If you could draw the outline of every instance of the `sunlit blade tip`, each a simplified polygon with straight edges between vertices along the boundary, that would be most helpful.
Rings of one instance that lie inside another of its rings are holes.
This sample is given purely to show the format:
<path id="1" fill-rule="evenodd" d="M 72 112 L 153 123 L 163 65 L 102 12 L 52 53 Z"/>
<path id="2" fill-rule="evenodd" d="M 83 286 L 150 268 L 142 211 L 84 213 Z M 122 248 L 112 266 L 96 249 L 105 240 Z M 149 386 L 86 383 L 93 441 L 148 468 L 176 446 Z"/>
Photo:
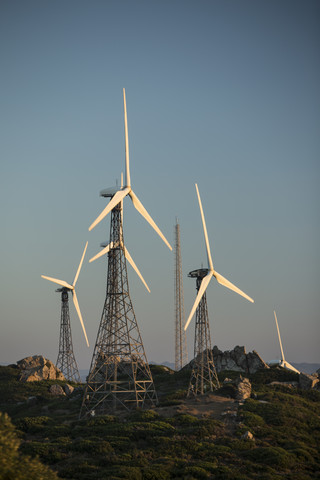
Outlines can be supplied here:
<path id="1" fill-rule="evenodd" d="M 125 246 L 124 249 L 125 256 L 128 261 L 137 274 L 141 280 L 145 287 L 148 291 L 150 294 L 150 290 L 149 287 L 145 281 L 141 273 L 133 260 Z"/>
<path id="2" fill-rule="evenodd" d="M 254 303 L 254 300 L 237 287 L 229 281 L 224 277 L 217 272 L 214 272 L 214 275 L 219 284 L 220 284 L 239 294 L 240 295 L 245 298 L 252 303 Z"/>
<path id="3" fill-rule="evenodd" d="M 206 247 L 207 256 L 208 264 L 208 268 L 213 271 L 213 265 L 210 248 L 209 242 L 206 225 L 203 209 L 199 191 L 197 184 L 197 183 L 195 185 L 197 194 L 200 211 L 202 220 L 204 234 Z"/>
<path id="4" fill-rule="evenodd" d="M 102 256 L 109 252 L 110 248 L 112 248 L 113 242 L 110 243 L 110 244 L 106 246 L 106 247 L 93 257 L 89 260 L 89 263 L 91 263 Z"/>
<path id="5" fill-rule="evenodd" d="M 73 286 L 66 282 L 65 281 L 50 277 L 42 275 L 41 276 L 41 277 L 59 285 L 67 288 L 71 290 L 73 290 Z"/>
<path id="6" fill-rule="evenodd" d="M 81 324 L 85 338 L 87 345 L 89 348 L 89 344 L 86 331 L 82 317 L 78 301 L 77 296 L 75 290 L 72 291 L 72 296 L 74 304 L 75 307 Z"/>
<path id="7" fill-rule="evenodd" d="M 144 207 L 138 198 L 131 189 L 129 194 L 134 206 L 136 209 L 145 219 L 152 227 L 168 247 L 171 251 L 173 249 L 172 248 L 170 244 L 165 237 L 161 231 Z"/>
<path id="8" fill-rule="evenodd" d="M 129 159 L 129 150 L 128 131 L 127 116 L 126 99 L 125 90 L 123 87 L 123 93 L 124 109 L 124 113 L 125 133 L 125 153 L 126 167 L 125 178 L 126 186 L 131 186 L 130 172 Z"/>
<path id="9" fill-rule="evenodd" d="M 88 240 L 85 245 L 85 247 L 79 264 L 78 269 L 75 276 L 73 283 L 73 286 L 75 286 L 78 279 L 79 275 L 83 262 L 85 254 L 87 249 L 88 244 Z"/>

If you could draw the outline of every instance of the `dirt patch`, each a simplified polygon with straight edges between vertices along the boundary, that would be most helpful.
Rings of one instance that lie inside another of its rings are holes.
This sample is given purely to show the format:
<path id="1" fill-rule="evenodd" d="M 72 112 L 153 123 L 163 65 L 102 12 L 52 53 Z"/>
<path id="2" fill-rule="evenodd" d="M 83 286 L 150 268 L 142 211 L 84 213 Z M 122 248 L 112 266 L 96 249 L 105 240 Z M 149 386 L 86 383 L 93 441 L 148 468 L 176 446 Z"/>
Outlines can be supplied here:
<path id="1" fill-rule="evenodd" d="M 233 399 L 215 395 L 212 392 L 207 394 L 198 396 L 183 400 L 182 400 L 181 404 L 172 406 L 160 407 L 156 409 L 159 414 L 164 417 L 171 417 L 177 414 L 189 414 L 201 418 L 212 418 L 218 420 L 223 420 L 229 417 L 235 417 L 238 409 L 238 403 Z"/>

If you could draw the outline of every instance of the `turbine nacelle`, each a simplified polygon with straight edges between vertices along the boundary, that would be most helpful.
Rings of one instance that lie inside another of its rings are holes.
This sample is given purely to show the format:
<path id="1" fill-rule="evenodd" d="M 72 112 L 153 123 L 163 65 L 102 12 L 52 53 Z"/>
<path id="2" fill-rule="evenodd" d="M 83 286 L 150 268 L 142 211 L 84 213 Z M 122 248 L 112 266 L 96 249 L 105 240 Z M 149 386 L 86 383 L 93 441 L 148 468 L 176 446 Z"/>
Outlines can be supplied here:
<path id="1" fill-rule="evenodd" d="M 202 278 L 195 301 L 187 321 L 185 325 L 184 330 L 186 330 L 207 288 L 213 276 L 217 281 L 217 282 L 242 296 L 248 300 L 253 303 L 255 301 L 220 274 L 214 269 L 212 260 L 211 253 L 207 231 L 201 200 L 197 184 L 195 184 L 199 205 L 202 221 L 205 240 L 207 257 L 208 267 L 207 269 L 200 269 L 190 273 L 189 276 L 194 273 L 193 277 L 196 276 L 196 272 L 202 272 L 201 275 Z"/>
<path id="2" fill-rule="evenodd" d="M 111 193 L 114 192 L 110 189 L 102 190 L 101 195 L 107 197 L 112 197 L 107 206 L 90 226 L 88 231 L 91 231 L 107 214 L 127 196 L 131 198 L 133 204 L 136 209 L 152 227 L 168 247 L 171 251 L 173 249 L 161 231 L 155 223 L 138 198 L 131 188 L 130 168 L 129 159 L 129 143 L 128 138 L 127 115 L 126 102 L 125 89 L 123 89 L 124 111 L 125 135 L 125 185 L 121 189 L 117 189 L 112 196 Z"/>

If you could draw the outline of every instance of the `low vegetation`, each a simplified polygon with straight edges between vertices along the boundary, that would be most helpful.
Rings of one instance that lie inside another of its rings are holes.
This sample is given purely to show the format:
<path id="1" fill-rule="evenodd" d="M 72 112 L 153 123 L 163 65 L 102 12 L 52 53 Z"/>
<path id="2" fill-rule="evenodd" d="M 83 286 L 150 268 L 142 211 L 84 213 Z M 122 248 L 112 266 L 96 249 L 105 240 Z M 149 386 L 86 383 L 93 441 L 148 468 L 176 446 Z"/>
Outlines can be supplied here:
<path id="1" fill-rule="evenodd" d="M 320 393 L 315 391 L 301 391 L 296 388 L 270 382 L 297 380 L 295 375 L 275 368 L 268 371 L 261 371 L 250 377 L 253 387 L 253 396 L 239 406 L 237 418 L 231 419 L 202 418 L 197 414 L 182 413 L 164 417 L 160 415 L 161 409 L 141 410 L 118 416 L 106 415 L 78 421 L 78 417 L 82 396 L 82 389 L 76 389 L 70 397 L 53 397 L 48 391 L 50 385 L 57 382 L 44 381 L 24 384 L 18 381 L 18 370 L 13 367 L 0 367 L 0 445 L 0 480 L 45 479 L 114 480 L 125 479 L 136 480 L 199 479 L 244 480 L 248 479 L 271 480 L 304 480 L 320 478 L 320 420 L 319 415 Z M 151 366 L 161 406 L 175 406 L 184 403 L 190 371 L 174 372 L 160 366 Z M 234 372 L 225 372 L 219 380 L 234 377 Z M 243 439 L 243 433 L 250 431 L 254 438 Z M 227 394 L 222 388 L 220 394 Z"/>

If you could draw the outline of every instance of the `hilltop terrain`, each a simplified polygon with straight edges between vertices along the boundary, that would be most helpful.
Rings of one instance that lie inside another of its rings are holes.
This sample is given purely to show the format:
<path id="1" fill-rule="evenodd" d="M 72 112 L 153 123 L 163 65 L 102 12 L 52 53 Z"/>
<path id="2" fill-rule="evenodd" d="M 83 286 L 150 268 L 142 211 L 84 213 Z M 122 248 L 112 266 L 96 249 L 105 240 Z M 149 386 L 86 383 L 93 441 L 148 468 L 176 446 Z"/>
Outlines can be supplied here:
<path id="1" fill-rule="evenodd" d="M 78 417 L 82 398 L 83 386 L 74 384 L 75 390 L 69 395 L 54 396 L 49 390 L 54 383 L 65 387 L 65 381 L 53 380 L 23 383 L 18 380 L 20 372 L 16 366 L 0 367 L 0 410 L 8 414 L 9 418 L 0 413 L 0 479 L 44 479 L 117 480 L 218 479 L 243 480 L 248 479 L 271 480 L 304 480 L 320 478 L 320 419 L 319 414 L 320 392 L 313 390 L 301 390 L 296 387 L 297 374 L 278 368 L 271 368 L 248 375 L 252 388 L 251 396 L 244 401 L 238 401 L 234 380 L 240 376 L 238 372 L 221 372 L 218 377 L 223 386 L 217 391 L 196 398 L 186 399 L 190 370 L 175 372 L 166 367 L 152 365 L 152 372 L 159 398 L 159 406 L 149 410 L 96 417 L 79 421 Z M 17 447 L 13 455 L 7 456 L 9 441 Z M 230 379 L 227 383 L 222 383 L 226 377 Z"/>

